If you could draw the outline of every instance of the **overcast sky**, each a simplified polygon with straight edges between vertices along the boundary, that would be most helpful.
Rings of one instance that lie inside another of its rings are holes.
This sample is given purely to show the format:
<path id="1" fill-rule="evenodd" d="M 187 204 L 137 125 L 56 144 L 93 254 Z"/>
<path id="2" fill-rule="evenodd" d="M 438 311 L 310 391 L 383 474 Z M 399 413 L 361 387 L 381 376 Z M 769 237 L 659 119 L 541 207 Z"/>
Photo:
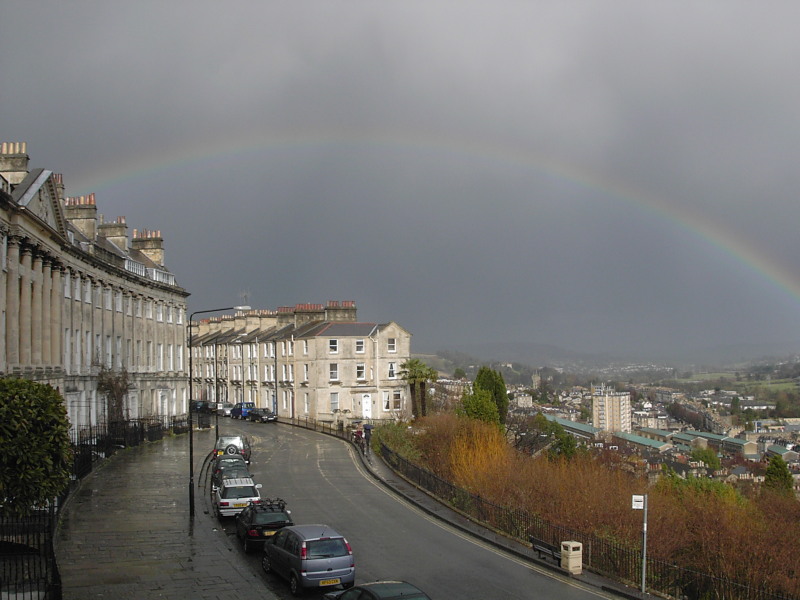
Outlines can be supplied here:
<path id="1" fill-rule="evenodd" d="M 0 141 L 27 142 L 32 165 L 62 173 L 69 197 L 93 192 L 106 220 L 125 215 L 130 228 L 162 230 L 167 265 L 190 295 L 189 312 L 243 303 L 262 308 L 335 300 L 356 300 L 361 321 L 395 321 L 410 331 L 415 353 L 480 342 L 531 342 L 590 352 L 609 351 L 641 356 L 737 343 L 800 344 L 800 35 L 800 2 L 716 1 L 408 1 L 75 1 L 4 0 L 0 25 Z"/>

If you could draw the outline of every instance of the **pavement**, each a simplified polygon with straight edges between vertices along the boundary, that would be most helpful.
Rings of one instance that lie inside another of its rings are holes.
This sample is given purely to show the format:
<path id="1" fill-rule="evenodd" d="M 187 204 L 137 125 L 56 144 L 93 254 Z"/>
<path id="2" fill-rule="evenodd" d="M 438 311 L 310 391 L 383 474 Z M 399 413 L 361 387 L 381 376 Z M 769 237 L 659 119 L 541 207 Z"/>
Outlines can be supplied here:
<path id="1" fill-rule="evenodd" d="M 116 600 L 170 599 L 231 600 L 264 600 L 276 597 L 244 561 L 230 560 L 236 539 L 226 535 L 211 512 L 205 510 L 205 496 L 197 484 L 204 454 L 196 449 L 213 447 L 214 429 L 204 429 L 193 432 L 195 497 L 195 517 L 188 515 L 189 477 L 188 469 L 189 435 L 174 436 L 118 452 L 83 480 L 62 509 L 56 540 L 56 555 L 62 582 L 63 600 L 111 599 Z M 449 509 L 396 474 L 376 456 L 361 457 L 366 470 L 376 479 L 431 515 L 504 550 L 563 575 L 569 574 L 553 561 L 539 559 L 530 547 L 475 524 L 461 514 Z M 636 589 L 617 584 L 584 570 L 582 574 L 569 576 L 610 596 L 633 598 L 651 598 Z M 152 482 L 158 482 L 159 493 L 154 495 Z"/>

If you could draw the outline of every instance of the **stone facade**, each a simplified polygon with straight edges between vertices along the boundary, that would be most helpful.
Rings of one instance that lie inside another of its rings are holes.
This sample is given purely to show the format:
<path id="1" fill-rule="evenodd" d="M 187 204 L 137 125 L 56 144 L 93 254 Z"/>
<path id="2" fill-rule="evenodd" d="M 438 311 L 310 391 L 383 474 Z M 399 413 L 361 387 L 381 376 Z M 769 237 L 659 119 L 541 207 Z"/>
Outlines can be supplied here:
<path id="1" fill-rule="evenodd" d="M 176 284 L 174 275 L 164 265 L 163 240 L 159 231 L 134 230 L 129 244 L 125 217 L 106 223 L 98 213 L 94 196 L 65 197 L 62 176 L 42 168 L 30 170 L 26 143 L 1 143 L 0 148 L 0 260 L 3 269 L 0 284 L 0 376 L 17 376 L 51 384 L 63 394 L 73 428 L 107 421 L 107 402 L 97 389 L 97 377 L 102 369 L 115 373 L 127 372 L 131 385 L 122 411 L 125 418 L 167 417 L 188 412 L 188 372 L 184 365 L 186 353 L 186 300 L 188 293 Z"/>
<path id="2" fill-rule="evenodd" d="M 226 402 L 253 401 L 257 406 L 271 409 L 283 418 L 311 418 L 325 422 L 347 424 L 355 420 L 406 420 L 412 415 L 408 384 L 401 377 L 401 365 L 410 358 L 410 334 L 394 322 L 381 324 L 356 321 L 356 303 L 332 301 L 326 304 L 300 304 L 275 310 L 249 310 L 192 323 L 192 365 L 194 396 L 199 400 Z"/>

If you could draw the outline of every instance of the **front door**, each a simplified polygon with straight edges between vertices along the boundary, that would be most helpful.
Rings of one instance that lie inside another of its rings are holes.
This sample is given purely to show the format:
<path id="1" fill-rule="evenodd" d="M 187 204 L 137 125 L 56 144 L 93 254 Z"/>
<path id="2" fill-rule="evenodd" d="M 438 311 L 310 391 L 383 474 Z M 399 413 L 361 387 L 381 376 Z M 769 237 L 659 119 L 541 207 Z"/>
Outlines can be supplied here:
<path id="1" fill-rule="evenodd" d="M 367 393 L 362 395 L 362 419 L 372 419 L 372 404 L 371 395 Z"/>

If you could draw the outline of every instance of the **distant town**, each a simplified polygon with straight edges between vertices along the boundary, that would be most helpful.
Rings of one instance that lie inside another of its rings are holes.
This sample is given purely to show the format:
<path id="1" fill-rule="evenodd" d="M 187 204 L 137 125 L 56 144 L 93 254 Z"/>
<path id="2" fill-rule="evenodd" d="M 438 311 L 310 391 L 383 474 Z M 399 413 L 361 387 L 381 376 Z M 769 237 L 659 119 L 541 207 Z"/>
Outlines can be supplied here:
<path id="1" fill-rule="evenodd" d="M 800 490 L 800 358 L 758 362 L 717 371 L 691 372 L 652 364 L 611 366 L 588 373 L 569 373 L 560 368 L 533 369 L 516 363 L 502 362 L 490 364 L 506 378 L 510 402 L 506 426 L 510 439 L 517 448 L 534 453 L 541 451 L 537 437 L 530 435 L 530 417 L 540 413 L 586 445 L 599 451 L 617 452 L 633 458 L 641 472 L 656 477 L 666 466 L 682 477 L 706 477 L 744 487 L 761 483 L 771 456 L 779 455 L 793 473 L 796 494 Z M 456 402 L 470 385 L 470 376 L 479 363 L 463 363 L 468 357 L 459 355 L 433 356 L 422 357 L 441 369 L 452 368 L 454 375 L 440 377 L 433 393 L 435 407 L 443 408 Z"/>

